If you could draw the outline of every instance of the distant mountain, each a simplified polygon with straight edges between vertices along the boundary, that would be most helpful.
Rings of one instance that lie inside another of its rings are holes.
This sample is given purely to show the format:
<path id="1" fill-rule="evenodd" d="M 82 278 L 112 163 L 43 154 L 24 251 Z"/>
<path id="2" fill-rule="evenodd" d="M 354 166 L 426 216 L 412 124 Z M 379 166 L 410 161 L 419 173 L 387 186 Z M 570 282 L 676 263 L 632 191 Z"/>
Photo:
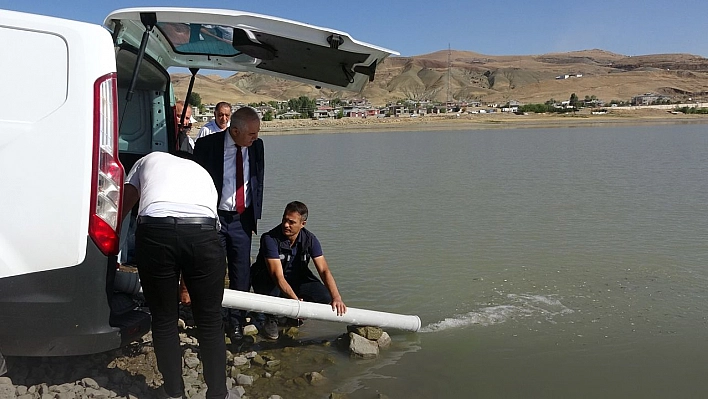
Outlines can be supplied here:
<path id="1" fill-rule="evenodd" d="M 633 96 L 650 92 L 671 96 L 678 100 L 708 97 L 708 59 L 690 54 L 663 54 L 636 56 L 627 56 L 596 49 L 563 53 L 516 56 L 491 56 L 467 51 L 447 50 L 411 57 L 391 57 L 378 66 L 375 81 L 367 84 L 361 93 L 317 89 L 313 86 L 252 73 L 240 73 L 224 78 L 217 75 L 198 75 L 194 87 L 206 104 L 223 101 L 247 103 L 276 100 L 286 100 L 304 95 L 314 98 L 367 98 L 375 105 L 383 105 L 390 101 L 407 98 L 419 100 L 428 99 L 439 101 L 454 100 L 480 100 L 485 103 L 515 100 L 525 103 L 542 103 L 550 99 L 567 100 L 573 92 L 580 98 L 593 95 L 608 102 L 615 99 L 627 101 Z M 177 96 L 184 96 L 189 80 L 187 74 L 173 74 L 172 78 Z"/>

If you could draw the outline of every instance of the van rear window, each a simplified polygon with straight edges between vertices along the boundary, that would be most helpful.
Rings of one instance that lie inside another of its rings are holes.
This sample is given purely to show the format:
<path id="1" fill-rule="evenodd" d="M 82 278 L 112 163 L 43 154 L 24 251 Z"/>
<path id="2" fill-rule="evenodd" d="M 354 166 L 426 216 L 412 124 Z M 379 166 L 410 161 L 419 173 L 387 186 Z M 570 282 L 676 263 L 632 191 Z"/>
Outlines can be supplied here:
<path id="1" fill-rule="evenodd" d="M 234 56 L 241 53 L 232 47 L 233 36 L 233 28 L 228 26 L 223 26 L 206 24 L 186 23 L 158 23 L 157 25 L 171 45 L 175 52 L 185 54 L 215 55 L 222 56 Z"/>

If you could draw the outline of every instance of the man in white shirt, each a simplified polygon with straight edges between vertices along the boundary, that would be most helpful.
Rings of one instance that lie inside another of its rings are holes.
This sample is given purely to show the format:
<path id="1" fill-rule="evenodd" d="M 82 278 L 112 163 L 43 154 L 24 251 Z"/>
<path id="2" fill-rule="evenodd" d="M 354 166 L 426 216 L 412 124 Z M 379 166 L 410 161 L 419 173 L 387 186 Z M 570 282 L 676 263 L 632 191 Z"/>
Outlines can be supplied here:
<path id="1" fill-rule="evenodd" d="M 128 175 L 124 187 L 123 218 L 139 200 L 136 236 L 136 262 L 144 294 L 151 313 L 154 348 L 159 371 L 163 374 L 165 393 L 171 398 L 180 398 L 185 394 L 182 376 L 182 351 L 178 334 L 178 300 L 180 275 L 182 275 L 191 297 L 194 319 L 199 332 L 199 351 L 207 387 L 206 398 L 222 399 L 228 396 L 226 384 L 226 351 L 221 312 L 223 292 L 225 253 L 218 236 L 219 224 L 216 206 L 218 194 L 210 174 L 194 161 L 161 152 L 154 152 L 138 160 Z"/>
<path id="2" fill-rule="evenodd" d="M 198 133 L 197 140 L 208 135 L 225 130 L 229 126 L 231 115 L 231 105 L 226 102 L 220 102 L 216 104 L 214 112 L 214 118 L 202 127 Z"/>

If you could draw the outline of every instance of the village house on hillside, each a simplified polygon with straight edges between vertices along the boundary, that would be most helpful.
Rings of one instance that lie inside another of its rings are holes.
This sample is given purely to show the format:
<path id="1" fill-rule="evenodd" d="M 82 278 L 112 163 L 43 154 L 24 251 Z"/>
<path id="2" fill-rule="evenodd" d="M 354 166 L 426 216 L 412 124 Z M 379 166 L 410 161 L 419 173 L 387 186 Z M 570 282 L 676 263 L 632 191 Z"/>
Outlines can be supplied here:
<path id="1" fill-rule="evenodd" d="M 672 99 L 670 97 L 658 94 L 650 93 L 645 93 L 645 94 L 632 97 L 631 101 L 631 105 L 650 105 L 664 102 L 668 102 Z"/>
<path id="2" fill-rule="evenodd" d="M 563 80 L 573 78 L 580 78 L 584 75 L 580 73 L 576 73 L 578 74 L 568 74 L 560 75 L 555 77 L 556 80 Z"/>

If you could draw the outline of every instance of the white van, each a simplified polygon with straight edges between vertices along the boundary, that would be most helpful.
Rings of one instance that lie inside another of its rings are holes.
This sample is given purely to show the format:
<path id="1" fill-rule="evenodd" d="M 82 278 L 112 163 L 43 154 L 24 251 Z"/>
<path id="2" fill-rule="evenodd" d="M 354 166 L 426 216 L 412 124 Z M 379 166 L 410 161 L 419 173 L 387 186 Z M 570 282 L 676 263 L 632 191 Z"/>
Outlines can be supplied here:
<path id="1" fill-rule="evenodd" d="M 396 52 L 356 41 L 346 33 L 267 16 L 236 11 L 174 8 L 136 8 L 115 11 L 104 20 L 105 27 L 57 18 L 0 10 L 0 86 L 3 94 L 0 98 L 0 227 L 0 355 L 51 356 L 95 353 L 117 348 L 142 336 L 149 330 L 149 315 L 138 310 L 126 293 L 115 292 L 123 177 L 137 159 L 152 151 L 176 151 L 176 117 L 172 109 L 175 102 L 167 67 L 186 67 L 194 74 L 200 69 L 251 71 L 336 89 L 359 90 L 374 77 L 377 65 Z"/>

